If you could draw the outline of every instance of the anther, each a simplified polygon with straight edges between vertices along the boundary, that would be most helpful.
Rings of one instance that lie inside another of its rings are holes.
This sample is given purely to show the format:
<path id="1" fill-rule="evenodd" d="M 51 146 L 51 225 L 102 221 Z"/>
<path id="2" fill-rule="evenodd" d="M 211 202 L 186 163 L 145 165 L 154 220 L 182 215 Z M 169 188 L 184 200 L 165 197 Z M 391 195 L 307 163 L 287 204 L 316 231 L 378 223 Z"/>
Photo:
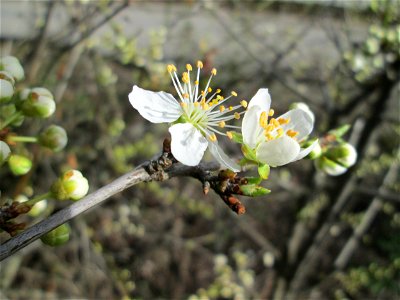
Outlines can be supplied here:
<path id="1" fill-rule="evenodd" d="M 214 133 L 209 136 L 210 141 L 214 142 L 217 141 L 217 138 L 215 134 Z"/>
<path id="2" fill-rule="evenodd" d="M 218 95 L 221 91 L 221 89 L 217 89 L 216 92 Z"/>
<path id="3" fill-rule="evenodd" d="M 270 109 L 268 113 L 268 114 L 271 118 L 274 114 L 274 109 Z"/>
<path id="4" fill-rule="evenodd" d="M 192 71 L 192 66 L 190 64 L 186 64 L 186 68 L 188 71 Z"/>
<path id="5" fill-rule="evenodd" d="M 279 118 L 278 121 L 280 125 L 288 124 L 290 122 L 290 118 L 287 119 L 283 118 Z"/>
<path id="6" fill-rule="evenodd" d="M 212 92 L 212 88 L 210 87 L 208 87 L 208 93 L 211 93 Z"/>
<path id="7" fill-rule="evenodd" d="M 217 69 L 215 68 L 213 68 L 211 72 L 211 74 L 215 76 L 217 73 Z"/>
<path id="8" fill-rule="evenodd" d="M 234 118 L 237 120 L 241 119 L 240 118 L 240 114 L 237 112 L 234 113 Z"/>
<path id="9" fill-rule="evenodd" d="M 237 95 L 238 94 L 234 91 L 231 91 L 231 95 L 236 97 Z"/>
<path id="10" fill-rule="evenodd" d="M 224 128 L 226 124 L 224 123 L 226 122 L 222 121 L 218 123 L 218 124 L 220 128 Z"/>
<path id="11" fill-rule="evenodd" d="M 200 84 L 199 83 L 199 81 L 197 80 L 193 83 L 196 85 Z"/>
<path id="12" fill-rule="evenodd" d="M 182 77 L 182 82 L 187 83 L 189 83 L 189 76 L 187 72 L 183 72 Z"/>
<path id="13" fill-rule="evenodd" d="M 167 70 L 170 74 L 171 73 L 175 71 L 176 71 L 176 67 L 174 65 L 170 64 L 169 64 L 167 66 Z"/>
<path id="14" fill-rule="evenodd" d="M 248 104 L 246 100 L 241 100 L 240 104 L 245 108 L 247 108 Z"/>
<path id="15" fill-rule="evenodd" d="M 220 112 L 223 112 L 225 109 L 226 108 L 222 105 L 220 106 L 219 107 Z"/>
<path id="16" fill-rule="evenodd" d="M 180 105 L 182 108 L 186 108 L 187 107 L 187 103 L 181 102 Z"/>
<path id="17" fill-rule="evenodd" d="M 203 64 L 199 59 L 197 62 L 197 67 L 201 69 L 203 68 Z"/>
<path id="18" fill-rule="evenodd" d="M 229 111 L 232 111 L 233 110 L 233 106 L 229 106 Z"/>
<path id="19" fill-rule="evenodd" d="M 183 95 L 182 93 L 183 98 L 187 98 L 188 99 L 189 98 L 189 94 L 188 93 L 184 93 Z"/>
<path id="20" fill-rule="evenodd" d="M 297 136 L 297 135 L 300 133 L 291 129 L 289 129 L 286 133 L 288 136 L 293 138 Z"/>
<path id="21" fill-rule="evenodd" d="M 226 134 L 229 139 L 233 139 L 233 135 L 231 131 L 227 131 Z"/>

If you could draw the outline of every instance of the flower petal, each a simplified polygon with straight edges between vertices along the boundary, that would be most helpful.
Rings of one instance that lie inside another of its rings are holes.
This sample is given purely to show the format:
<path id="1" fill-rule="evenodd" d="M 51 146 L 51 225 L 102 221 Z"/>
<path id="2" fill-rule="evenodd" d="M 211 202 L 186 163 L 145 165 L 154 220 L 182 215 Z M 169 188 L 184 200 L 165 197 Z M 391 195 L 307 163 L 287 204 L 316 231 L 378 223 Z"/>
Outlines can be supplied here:
<path id="1" fill-rule="evenodd" d="M 284 165 L 294 160 L 298 155 L 300 151 L 300 147 L 298 143 L 294 139 L 284 135 L 277 139 L 261 143 L 256 152 L 257 157 L 261 162 L 266 163 L 273 167 L 280 166 Z"/>
<path id="2" fill-rule="evenodd" d="M 253 106 L 246 111 L 243 118 L 242 125 L 242 130 L 243 142 L 251 148 L 254 149 L 257 143 L 257 138 L 260 132 L 260 129 L 259 120 L 262 110 L 259 106 Z"/>
<path id="3" fill-rule="evenodd" d="M 297 140 L 301 141 L 302 139 L 310 134 L 313 128 L 313 120 L 308 113 L 301 109 L 294 109 L 289 111 L 277 118 L 278 119 L 282 118 L 289 119 L 290 119 L 290 123 L 283 125 L 282 126 L 285 132 L 290 129 L 298 132 L 299 134 L 296 136 Z"/>
<path id="4" fill-rule="evenodd" d="M 259 89 L 255 95 L 252 98 L 249 103 L 248 108 L 249 109 L 253 106 L 258 106 L 264 111 L 269 111 L 271 103 L 271 98 L 270 96 L 267 88 L 261 88 L 263 89 Z"/>
<path id="5" fill-rule="evenodd" d="M 163 92 L 154 92 L 143 89 L 135 85 L 132 90 L 128 97 L 131 104 L 140 114 L 144 118 L 151 122 L 156 123 L 172 122 L 176 120 L 180 117 L 182 113 L 181 108 L 179 104 L 171 94 Z"/>
<path id="6" fill-rule="evenodd" d="M 190 166 L 194 166 L 198 165 L 201 160 L 208 145 L 206 138 L 190 123 L 179 123 L 174 125 L 169 128 L 169 132 L 171 133 L 171 151 L 174 157 L 183 164 Z"/>
<path id="7" fill-rule="evenodd" d="M 296 161 L 301 159 L 308 155 L 318 144 L 318 139 L 311 144 L 311 145 L 306 148 L 302 148 L 297 156 L 293 161 Z"/>
<path id="8" fill-rule="evenodd" d="M 208 142 L 209 146 L 209 149 L 211 153 L 218 162 L 222 165 L 235 172 L 239 172 L 241 170 L 240 166 L 231 159 L 225 153 L 219 146 L 217 141 L 214 142 L 210 141 Z"/>

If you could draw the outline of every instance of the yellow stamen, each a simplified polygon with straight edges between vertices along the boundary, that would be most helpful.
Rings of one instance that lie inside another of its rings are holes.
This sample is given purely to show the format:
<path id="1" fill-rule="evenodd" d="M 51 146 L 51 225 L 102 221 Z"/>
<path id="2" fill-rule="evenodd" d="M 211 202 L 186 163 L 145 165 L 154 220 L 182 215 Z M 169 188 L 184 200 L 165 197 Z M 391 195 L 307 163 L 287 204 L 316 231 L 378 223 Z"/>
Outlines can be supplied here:
<path id="1" fill-rule="evenodd" d="M 182 77 L 182 82 L 187 83 L 189 83 L 189 76 L 187 72 L 183 72 Z"/>
<path id="2" fill-rule="evenodd" d="M 211 102 L 211 104 L 215 105 L 218 104 L 218 100 L 217 99 L 213 99 Z"/>
<path id="3" fill-rule="evenodd" d="M 196 85 L 200 84 L 199 83 L 199 81 L 197 80 L 193 83 Z"/>
<path id="4" fill-rule="evenodd" d="M 215 76 L 217 73 L 217 69 L 215 68 L 213 68 L 211 72 L 211 74 Z"/>
<path id="5" fill-rule="evenodd" d="M 199 107 L 200 103 L 198 102 L 194 102 L 194 106 L 197 107 Z"/>
<path id="6" fill-rule="evenodd" d="M 211 93 L 212 92 L 212 88 L 210 86 L 208 89 L 208 93 Z"/>
<path id="7" fill-rule="evenodd" d="M 294 138 L 295 137 L 300 133 L 291 129 L 290 129 L 288 130 L 287 130 L 286 134 L 290 137 Z"/>
<path id="8" fill-rule="evenodd" d="M 267 132 L 266 131 L 265 136 L 267 141 L 271 140 L 275 139 L 274 138 L 271 133 Z"/>
<path id="9" fill-rule="evenodd" d="M 229 111 L 232 111 L 233 109 L 233 107 L 231 106 L 229 106 Z"/>
<path id="10" fill-rule="evenodd" d="M 224 123 L 226 122 L 222 121 L 218 123 L 218 124 L 220 128 L 224 128 L 226 124 Z"/>
<path id="11" fill-rule="evenodd" d="M 233 139 L 233 135 L 232 132 L 228 131 L 227 130 L 226 134 L 229 139 Z"/>
<path id="12" fill-rule="evenodd" d="M 231 95 L 236 97 L 237 95 L 238 94 L 234 91 L 231 91 Z"/>
<path id="13" fill-rule="evenodd" d="M 192 66 L 190 64 L 186 64 L 186 68 L 188 71 L 192 71 Z"/>
<path id="14" fill-rule="evenodd" d="M 181 102 L 180 105 L 182 108 L 186 108 L 187 107 L 187 103 Z"/>
<path id="15" fill-rule="evenodd" d="M 176 71 L 176 67 L 172 64 L 168 64 L 167 66 L 167 70 L 170 74 L 171 73 L 175 71 Z"/>
<path id="16" fill-rule="evenodd" d="M 280 125 L 280 124 L 275 118 L 271 118 L 270 120 L 270 124 L 272 124 L 276 127 L 279 127 Z"/>
<path id="17" fill-rule="evenodd" d="M 182 93 L 183 98 L 187 98 L 188 99 L 189 98 L 189 94 L 188 93 L 184 93 L 183 95 Z"/>
<path id="18" fill-rule="evenodd" d="M 209 136 L 210 141 L 214 142 L 217 141 L 217 138 L 215 134 L 214 133 Z"/>
<path id="19" fill-rule="evenodd" d="M 272 124 L 268 124 L 265 128 L 266 133 L 267 132 L 270 132 L 274 130 L 275 128 L 276 127 Z"/>
<path id="20" fill-rule="evenodd" d="M 201 69 L 203 68 L 203 64 L 199 59 L 197 62 L 197 67 Z"/>
<path id="21" fill-rule="evenodd" d="M 280 125 L 288 124 L 290 122 L 290 118 L 287 119 L 283 118 L 279 118 L 278 121 Z"/>
<path id="22" fill-rule="evenodd" d="M 241 100 L 240 104 L 245 108 L 247 108 L 248 104 L 246 100 Z"/>
<path id="23" fill-rule="evenodd" d="M 270 109 L 268 114 L 271 118 L 274 114 L 274 110 L 272 109 Z"/>
<path id="24" fill-rule="evenodd" d="M 222 112 L 226 109 L 225 108 L 222 104 L 219 108 L 220 112 Z"/>
<path id="25" fill-rule="evenodd" d="M 240 114 L 237 112 L 234 113 L 234 118 L 238 120 L 240 119 Z"/>
<path id="26" fill-rule="evenodd" d="M 202 103 L 202 109 L 204 110 L 208 110 L 209 109 L 209 105 L 206 103 Z"/>
<path id="27" fill-rule="evenodd" d="M 266 129 L 266 128 L 268 124 L 268 117 L 266 112 L 264 111 L 263 111 L 260 116 L 259 122 L 261 127 L 265 129 Z"/>
<path id="28" fill-rule="evenodd" d="M 216 92 L 218 95 L 221 91 L 221 89 L 217 89 Z"/>
<path id="29" fill-rule="evenodd" d="M 201 96 L 204 96 L 206 94 L 204 93 L 206 92 L 202 91 L 200 92 Z"/>

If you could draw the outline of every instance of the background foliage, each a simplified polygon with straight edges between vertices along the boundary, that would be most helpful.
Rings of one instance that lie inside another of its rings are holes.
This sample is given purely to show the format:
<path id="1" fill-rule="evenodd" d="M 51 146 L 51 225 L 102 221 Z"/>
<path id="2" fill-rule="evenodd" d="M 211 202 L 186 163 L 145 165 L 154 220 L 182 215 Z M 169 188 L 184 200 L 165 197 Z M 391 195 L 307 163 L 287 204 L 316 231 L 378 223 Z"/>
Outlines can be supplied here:
<path id="1" fill-rule="evenodd" d="M 190 179 L 176 178 L 164 183 L 143 184 L 126 191 L 89 213 L 74 219 L 70 224 L 72 230 L 71 241 L 62 247 L 52 248 L 35 243 L 1 263 L 1 297 L 14 299 L 82 297 L 89 298 L 191 298 L 233 299 L 302 298 L 394 298 L 400 294 L 400 229 L 398 164 L 399 120 L 400 12 L 397 1 L 334 2 L 340 5 L 327 5 L 322 2 L 236 1 L 209 1 L 175 3 L 103 1 L 1 1 L 1 54 L 18 56 L 25 68 L 27 78 L 20 88 L 40 85 L 52 90 L 58 109 L 50 121 L 65 127 L 70 142 L 64 151 L 53 155 L 32 148 L 34 171 L 22 177 L 14 177 L 4 168 L 0 169 L 2 200 L 44 193 L 62 170 L 77 168 L 88 178 L 92 192 L 159 152 L 163 138 L 167 135 L 167 126 L 151 124 L 140 117 L 128 102 L 127 96 L 134 84 L 153 90 L 174 91 L 165 68 L 169 62 L 181 67 L 200 58 L 205 64 L 205 69 L 218 68 L 215 84 L 227 91 L 236 90 L 241 98 L 248 99 L 261 87 L 268 87 L 277 113 L 286 111 L 291 102 L 305 101 L 316 114 L 316 133 L 322 133 L 344 123 L 353 124 L 348 138 L 360 153 L 358 163 L 341 177 L 328 177 L 316 171 L 311 162 L 305 160 L 272 171 L 267 187 L 273 191 L 267 197 L 243 199 L 248 210 L 245 216 L 236 216 L 212 193 L 205 197 L 198 182 Z M 32 134 L 46 124 L 31 122 L 19 130 Z M 227 153 L 240 155 L 235 145 L 226 144 Z M 69 205 L 61 202 L 54 209 Z M 0 237 L 3 242 L 8 236 L 2 233 Z"/>

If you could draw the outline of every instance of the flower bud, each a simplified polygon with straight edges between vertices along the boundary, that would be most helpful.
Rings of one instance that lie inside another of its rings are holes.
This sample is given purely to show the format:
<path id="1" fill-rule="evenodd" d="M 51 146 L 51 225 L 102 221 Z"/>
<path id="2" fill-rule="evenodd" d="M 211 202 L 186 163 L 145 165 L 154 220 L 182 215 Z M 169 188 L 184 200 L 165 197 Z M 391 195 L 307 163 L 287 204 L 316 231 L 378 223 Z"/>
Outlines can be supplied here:
<path id="1" fill-rule="evenodd" d="M 8 145 L 8 144 L 3 141 L 0 141 L 0 166 L 7 160 L 10 155 L 11 151 Z"/>
<path id="2" fill-rule="evenodd" d="M 62 127 L 56 125 L 52 125 L 48 127 L 39 135 L 38 139 L 41 145 L 50 149 L 55 152 L 61 151 L 66 145 L 68 140 L 66 132 Z"/>
<path id="3" fill-rule="evenodd" d="M 17 176 L 22 175 L 23 175 L 29 172 L 32 166 L 32 162 L 29 158 L 25 157 L 26 156 L 11 154 L 8 161 L 9 167 L 12 173 Z"/>
<path id="4" fill-rule="evenodd" d="M 20 97 L 21 100 L 20 107 L 24 115 L 31 117 L 46 118 L 52 115 L 56 109 L 56 105 L 53 99 L 53 95 L 47 89 L 43 88 L 35 88 L 31 89 L 26 89 L 21 92 Z"/>
<path id="5" fill-rule="evenodd" d="M 14 93 L 14 84 L 15 82 L 12 76 L 12 75 L 5 71 L 0 71 L 0 103 L 4 103 L 11 99 Z"/>
<path id="6" fill-rule="evenodd" d="M 41 241 L 45 244 L 51 246 L 59 246 L 64 244 L 69 241 L 70 231 L 70 226 L 67 224 L 63 224 L 46 234 L 41 237 Z"/>
<path id="7" fill-rule="evenodd" d="M 356 149 L 350 144 L 348 143 L 344 143 L 337 146 L 335 146 L 330 148 L 326 151 L 325 156 L 331 160 L 347 168 L 348 168 L 354 165 L 357 159 L 357 153 Z"/>
<path id="8" fill-rule="evenodd" d="M 313 122 L 314 122 L 315 118 L 314 114 L 311 110 L 308 105 L 302 102 L 295 102 L 297 103 L 292 103 L 289 107 L 290 110 L 296 109 L 300 109 L 307 113 L 309 115 Z"/>
<path id="9" fill-rule="evenodd" d="M 307 158 L 313 160 L 321 156 L 322 152 L 322 149 L 319 143 L 316 143 L 313 149 L 306 157 Z M 310 146 L 314 143 L 316 139 L 312 139 L 307 141 L 301 144 L 302 148 L 306 148 Z"/>
<path id="10" fill-rule="evenodd" d="M 56 199 L 61 200 L 78 200 L 85 196 L 88 192 L 89 186 L 87 179 L 83 177 L 82 173 L 76 170 L 70 170 L 66 172 L 51 186 L 51 191 Z"/>
<path id="11" fill-rule="evenodd" d="M 328 174 L 328 175 L 335 176 L 341 175 L 347 171 L 347 168 L 331 160 L 324 156 L 322 156 L 315 160 L 315 164 L 316 168 Z"/>
<path id="12" fill-rule="evenodd" d="M 7 56 L 0 58 L 0 70 L 2 70 L 6 71 L 11 74 L 14 78 L 16 80 L 22 80 L 24 77 L 24 70 L 22 66 L 17 58 L 12 56 Z"/>

